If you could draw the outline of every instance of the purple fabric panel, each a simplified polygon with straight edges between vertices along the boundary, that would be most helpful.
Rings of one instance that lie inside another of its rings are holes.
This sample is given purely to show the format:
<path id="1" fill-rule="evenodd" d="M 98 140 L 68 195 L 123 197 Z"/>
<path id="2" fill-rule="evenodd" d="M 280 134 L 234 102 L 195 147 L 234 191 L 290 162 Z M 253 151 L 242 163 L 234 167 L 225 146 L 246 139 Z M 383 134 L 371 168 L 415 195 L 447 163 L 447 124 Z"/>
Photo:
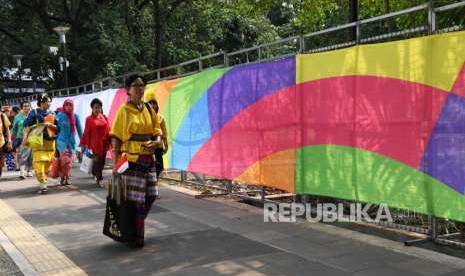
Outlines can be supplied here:
<path id="1" fill-rule="evenodd" d="M 440 116 L 433 130 L 424 156 L 422 160 L 420 169 L 429 175 L 441 181 L 460 193 L 465 194 L 465 98 L 454 94 L 450 93 Z"/>
<path id="2" fill-rule="evenodd" d="M 212 135 L 220 129 L 232 118 L 241 111 L 254 103 L 264 97 L 283 88 L 295 85 L 296 79 L 295 57 L 285 59 L 255 64 L 238 66 L 231 69 L 208 90 L 208 102 L 211 131 Z"/>

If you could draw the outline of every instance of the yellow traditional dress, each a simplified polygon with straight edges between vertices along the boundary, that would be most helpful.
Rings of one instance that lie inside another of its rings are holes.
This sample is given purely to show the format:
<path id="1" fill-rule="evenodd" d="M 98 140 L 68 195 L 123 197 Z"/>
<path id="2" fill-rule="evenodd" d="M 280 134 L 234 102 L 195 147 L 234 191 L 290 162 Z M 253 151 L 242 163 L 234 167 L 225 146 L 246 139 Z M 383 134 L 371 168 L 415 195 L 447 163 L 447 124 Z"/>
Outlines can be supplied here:
<path id="1" fill-rule="evenodd" d="M 129 168 L 120 175 L 117 182 L 119 183 L 117 188 L 120 192 L 122 199 L 130 202 L 134 207 L 131 212 L 135 218 L 131 237 L 125 237 L 124 240 L 130 243 L 144 244 L 144 221 L 156 197 L 157 190 L 156 188 L 157 180 L 154 155 L 153 150 L 143 146 L 149 141 L 155 141 L 159 139 L 162 133 L 157 115 L 153 109 L 147 105 L 143 105 L 143 109 L 138 109 L 133 103 L 126 103 L 118 110 L 109 136 L 119 139 L 122 143 L 121 152 L 126 155 L 129 163 Z"/>

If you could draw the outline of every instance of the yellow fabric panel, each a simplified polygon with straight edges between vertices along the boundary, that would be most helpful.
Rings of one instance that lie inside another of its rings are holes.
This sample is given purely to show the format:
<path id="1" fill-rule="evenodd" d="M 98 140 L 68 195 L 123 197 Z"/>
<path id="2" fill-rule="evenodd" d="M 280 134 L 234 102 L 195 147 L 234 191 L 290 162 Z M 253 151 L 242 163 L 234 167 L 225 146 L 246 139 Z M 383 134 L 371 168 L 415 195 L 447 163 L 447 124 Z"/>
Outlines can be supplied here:
<path id="1" fill-rule="evenodd" d="M 137 109 L 134 105 L 127 103 L 120 107 L 115 117 L 110 135 L 114 136 L 122 141 L 121 151 L 128 153 L 128 160 L 134 163 L 141 154 L 151 154 L 151 152 L 147 150 L 142 146 L 143 142 L 137 141 L 128 141 L 133 134 L 143 134 L 160 135 L 162 134 L 158 117 L 153 109 L 151 115 L 149 111 L 145 106 L 142 112 Z"/>
<path id="2" fill-rule="evenodd" d="M 241 182 L 268 186 L 284 190 L 290 192 L 294 192 L 295 164 L 296 149 L 281 151 L 266 157 L 260 161 L 251 166 L 238 177 L 234 180 Z"/>
<path id="3" fill-rule="evenodd" d="M 366 75 L 395 78 L 413 82 L 432 85 L 431 80 L 431 61 L 430 44 L 428 38 L 418 38 L 401 41 L 369 45 L 357 46 L 358 54 L 356 71 L 358 75 Z"/>
<path id="4" fill-rule="evenodd" d="M 434 36 L 431 42 L 433 51 L 432 60 L 432 73 L 431 77 L 435 87 L 444 88 L 449 92 L 452 88 L 459 73 L 465 62 L 465 31 L 460 32 L 456 32 Z"/>
<path id="5" fill-rule="evenodd" d="M 296 59 L 297 67 L 296 77 L 297 84 L 323 78 L 355 75 L 368 75 L 394 78 L 429 85 L 449 92 L 465 60 L 465 31 L 384 43 L 354 46 L 350 48 L 322 53 L 297 55 Z"/>
<path id="6" fill-rule="evenodd" d="M 355 73 L 357 53 L 357 46 L 349 48 L 314 54 L 298 54 L 296 57 L 296 80 L 297 84 L 324 78 L 350 75 L 354 75 Z"/>

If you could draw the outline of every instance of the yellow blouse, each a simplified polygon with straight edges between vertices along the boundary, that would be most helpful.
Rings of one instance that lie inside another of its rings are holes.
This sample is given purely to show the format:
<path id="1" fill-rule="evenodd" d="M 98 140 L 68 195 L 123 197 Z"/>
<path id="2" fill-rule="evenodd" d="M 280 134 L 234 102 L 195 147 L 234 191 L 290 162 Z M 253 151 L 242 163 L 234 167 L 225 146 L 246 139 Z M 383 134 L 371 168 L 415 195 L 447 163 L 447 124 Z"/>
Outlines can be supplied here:
<path id="1" fill-rule="evenodd" d="M 160 126 L 160 122 L 155 110 L 151 109 L 151 114 L 145 105 L 142 111 L 139 111 L 132 103 L 126 103 L 121 106 L 116 115 L 113 123 L 110 135 L 115 137 L 122 141 L 121 152 L 125 152 L 128 156 L 128 161 L 135 163 L 140 155 L 149 155 L 154 153 L 142 146 L 144 142 L 142 141 L 128 141 L 133 134 L 139 134 L 162 135 L 162 132 Z"/>

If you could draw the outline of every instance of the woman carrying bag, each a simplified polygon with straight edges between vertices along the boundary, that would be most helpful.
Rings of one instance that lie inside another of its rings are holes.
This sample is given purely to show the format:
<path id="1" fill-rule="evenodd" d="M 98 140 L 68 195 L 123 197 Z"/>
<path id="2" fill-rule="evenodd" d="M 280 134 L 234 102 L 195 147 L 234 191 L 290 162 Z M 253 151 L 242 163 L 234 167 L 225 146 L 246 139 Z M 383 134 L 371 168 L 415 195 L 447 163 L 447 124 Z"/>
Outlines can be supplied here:
<path id="1" fill-rule="evenodd" d="M 76 148 L 76 140 L 75 138 L 76 132 L 80 138 L 82 135 L 82 129 L 78 115 L 74 113 L 74 102 L 70 99 L 66 99 L 61 110 L 57 115 L 57 122 L 58 130 L 56 142 L 56 147 L 59 164 L 59 175 L 61 178 L 60 185 L 69 185 L 69 181 L 73 159 L 73 153 Z"/>
<path id="2" fill-rule="evenodd" d="M 27 136 L 26 134 L 25 137 L 24 144 L 32 149 L 33 157 L 33 165 L 39 185 L 40 189 L 38 193 L 40 194 L 44 194 L 48 193 L 47 184 L 48 174 L 52 160 L 55 154 L 55 143 L 57 126 L 54 113 L 49 110 L 52 98 L 46 94 L 44 94 L 39 96 L 37 103 L 38 108 L 31 111 L 24 123 L 24 127 L 29 127 Z"/>
<path id="3" fill-rule="evenodd" d="M 115 165 L 114 178 L 107 201 L 107 209 L 104 227 L 104 234 L 116 240 L 127 243 L 132 247 L 139 248 L 144 246 L 144 221 L 155 199 L 157 179 L 155 158 L 153 153 L 155 148 L 160 146 L 162 133 L 156 112 L 148 105 L 142 102 L 146 80 L 140 75 L 131 75 L 126 79 L 125 84 L 129 97 L 128 102 L 121 106 L 116 115 L 110 135 L 113 151 L 113 160 Z M 127 166 L 125 170 L 121 169 Z"/>
<path id="4" fill-rule="evenodd" d="M 95 178 L 96 184 L 100 186 L 100 184 L 103 179 L 102 173 L 104 168 L 106 155 L 109 148 L 109 137 L 110 127 L 107 119 L 102 112 L 102 102 L 96 98 L 92 100 L 90 105 L 92 110 L 92 114 L 86 118 L 86 120 L 84 132 L 80 141 L 80 145 L 84 154 L 90 149 L 92 152 L 92 174 Z"/>

